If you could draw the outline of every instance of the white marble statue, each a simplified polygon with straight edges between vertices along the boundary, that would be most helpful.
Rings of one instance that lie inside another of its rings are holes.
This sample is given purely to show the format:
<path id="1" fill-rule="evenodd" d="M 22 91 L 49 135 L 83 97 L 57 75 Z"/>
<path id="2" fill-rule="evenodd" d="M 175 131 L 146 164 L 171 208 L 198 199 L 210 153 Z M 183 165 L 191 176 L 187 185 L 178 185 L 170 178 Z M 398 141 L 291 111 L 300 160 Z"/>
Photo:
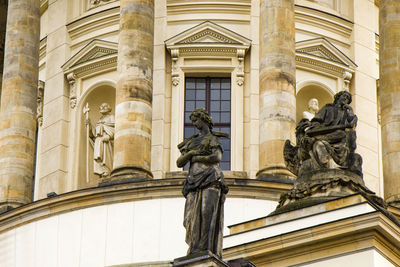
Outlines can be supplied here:
<path id="1" fill-rule="evenodd" d="M 95 174 L 101 177 L 109 176 L 112 169 L 113 157 L 113 144 L 115 129 L 115 121 L 114 117 L 111 113 L 112 108 L 108 103 L 104 103 L 100 105 L 99 111 L 102 115 L 93 128 L 88 119 L 85 124 L 89 127 L 88 133 L 88 137 L 90 140 L 94 150 L 93 154 L 94 166 L 93 170 Z"/>
<path id="2" fill-rule="evenodd" d="M 308 110 L 304 111 L 303 114 L 303 118 L 310 120 L 314 117 L 319 108 L 318 101 L 316 98 L 311 98 L 308 102 Z"/>

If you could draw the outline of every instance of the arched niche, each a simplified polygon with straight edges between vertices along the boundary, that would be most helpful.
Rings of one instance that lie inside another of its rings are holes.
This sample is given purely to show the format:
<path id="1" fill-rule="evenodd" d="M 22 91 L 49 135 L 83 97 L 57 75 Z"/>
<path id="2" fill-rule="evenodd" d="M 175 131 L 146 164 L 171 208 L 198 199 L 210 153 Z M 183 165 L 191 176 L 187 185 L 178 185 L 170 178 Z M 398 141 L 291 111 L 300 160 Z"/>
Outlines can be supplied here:
<path id="1" fill-rule="evenodd" d="M 319 108 L 323 107 L 324 105 L 333 101 L 333 93 L 331 89 L 324 85 L 317 82 L 306 82 L 298 89 L 296 97 L 296 124 L 303 118 L 303 112 L 308 110 L 308 103 L 311 98 L 316 98 L 319 104 Z"/>
<path id="2" fill-rule="evenodd" d="M 99 108 L 102 103 L 108 103 L 112 108 L 111 114 L 115 115 L 115 84 L 111 82 L 102 82 L 94 85 L 89 88 L 82 97 L 78 105 L 77 114 L 78 118 L 76 120 L 78 124 L 79 138 L 77 138 L 77 150 L 73 153 L 76 153 L 75 161 L 77 173 L 77 185 L 78 189 L 87 187 L 97 185 L 100 177 L 93 172 L 93 149 L 92 145 L 87 143 L 87 129 L 85 123 L 85 118 L 84 109 L 87 103 L 90 110 L 89 113 L 89 120 L 93 127 L 95 127 L 97 121 L 100 119 L 101 115 L 99 111 Z M 89 146 L 89 152 L 87 155 L 87 149 Z M 87 178 L 87 172 L 88 171 L 89 175 Z"/>

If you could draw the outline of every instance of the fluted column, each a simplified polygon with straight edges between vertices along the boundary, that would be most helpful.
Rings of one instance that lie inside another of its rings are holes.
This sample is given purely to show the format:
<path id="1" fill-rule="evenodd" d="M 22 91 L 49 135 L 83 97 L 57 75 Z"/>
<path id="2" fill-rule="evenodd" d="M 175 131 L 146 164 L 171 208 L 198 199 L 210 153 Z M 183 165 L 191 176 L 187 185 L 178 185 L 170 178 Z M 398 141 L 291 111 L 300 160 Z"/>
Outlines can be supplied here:
<path id="1" fill-rule="evenodd" d="M 36 106 L 38 79 L 40 24 L 39 0 L 9 0 L 6 36 L 3 81 L 1 96 L 0 119 L 0 211 L 26 204 L 32 200 L 32 185 L 34 170 L 35 136 L 36 132 Z"/>
<path id="2" fill-rule="evenodd" d="M 400 207 L 400 1 L 396 0 L 380 0 L 380 7 L 379 19 L 380 29 L 380 78 L 379 83 L 380 87 L 379 94 L 381 112 L 382 146 L 384 189 L 384 196 L 387 202 L 394 204 Z"/>
<path id="3" fill-rule="evenodd" d="M 260 67 L 259 71 L 260 117 L 260 140 L 259 161 L 260 169 L 257 175 L 258 178 L 271 176 L 287 178 L 293 175 L 285 168 L 283 156 L 283 149 L 285 140 L 290 139 L 294 142 L 296 108 L 295 93 L 295 37 L 294 14 L 294 0 L 261 0 L 260 9 Z"/>
<path id="4" fill-rule="evenodd" d="M 154 0 L 120 0 L 120 25 L 118 59 L 118 65 L 119 79 L 117 84 L 116 99 L 116 127 L 114 153 L 114 169 L 112 173 L 112 177 L 131 178 L 148 178 L 152 177 L 150 170 L 151 132 L 152 116 L 152 82 L 153 60 Z"/>

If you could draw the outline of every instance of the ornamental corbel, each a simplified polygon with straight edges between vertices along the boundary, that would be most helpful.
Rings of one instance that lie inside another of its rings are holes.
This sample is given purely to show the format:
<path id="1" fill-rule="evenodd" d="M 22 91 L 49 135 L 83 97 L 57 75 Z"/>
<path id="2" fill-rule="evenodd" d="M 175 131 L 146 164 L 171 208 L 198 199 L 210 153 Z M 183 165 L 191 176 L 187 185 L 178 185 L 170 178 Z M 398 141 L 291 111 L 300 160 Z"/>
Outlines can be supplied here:
<path id="1" fill-rule="evenodd" d="M 178 67 L 178 63 L 177 63 L 179 55 L 179 49 L 173 49 L 171 50 L 172 66 L 171 72 L 172 80 L 172 85 L 174 86 L 178 86 L 180 81 Z"/>
<path id="2" fill-rule="evenodd" d="M 36 115 L 39 126 L 42 126 L 43 122 L 43 104 L 44 92 L 45 82 L 40 80 L 39 80 L 38 84 L 37 101 L 37 115 Z"/>
<path id="3" fill-rule="evenodd" d="M 244 63 L 245 49 L 238 49 L 237 52 L 238 64 L 237 75 L 236 73 L 237 78 L 236 81 L 238 86 L 242 86 L 244 83 Z"/>
<path id="4" fill-rule="evenodd" d="M 70 106 L 72 109 L 75 108 L 77 100 L 76 91 L 76 80 L 77 78 L 75 74 L 73 73 L 71 73 L 67 75 L 67 79 L 70 87 Z"/>
<path id="5" fill-rule="evenodd" d="M 348 91 L 349 91 L 350 87 L 350 82 L 352 78 L 352 73 L 351 73 L 347 71 L 346 70 L 343 74 L 343 90 Z"/>

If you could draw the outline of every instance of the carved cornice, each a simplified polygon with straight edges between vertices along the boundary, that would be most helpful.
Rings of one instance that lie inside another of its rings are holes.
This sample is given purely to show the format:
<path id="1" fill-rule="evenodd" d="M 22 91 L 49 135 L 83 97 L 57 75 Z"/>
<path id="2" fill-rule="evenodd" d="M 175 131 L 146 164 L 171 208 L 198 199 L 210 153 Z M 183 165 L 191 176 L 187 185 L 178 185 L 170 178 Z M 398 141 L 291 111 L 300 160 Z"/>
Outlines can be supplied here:
<path id="1" fill-rule="evenodd" d="M 296 43 L 296 67 L 306 69 L 315 72 L 320 72 L 321 74 L 333 76 L 333 77 L 343 79 L 343 90 L 349 90 L 352 77 L 357 66 L 354 62 L 335 46 L 327 40 L 323 38 L 317 38 L 315 39 L 301 41 Z"/>
<path id="2" fill-rule="evenodd" d="M 89 43 L 83 48 L 69 59 L 62 67 L 65 74 L 73 73 L 79 78 L 96 73 L 112 70 L 117 68 L 118 43 L 116 43 L 100 40 L 95 39 Z"/>

